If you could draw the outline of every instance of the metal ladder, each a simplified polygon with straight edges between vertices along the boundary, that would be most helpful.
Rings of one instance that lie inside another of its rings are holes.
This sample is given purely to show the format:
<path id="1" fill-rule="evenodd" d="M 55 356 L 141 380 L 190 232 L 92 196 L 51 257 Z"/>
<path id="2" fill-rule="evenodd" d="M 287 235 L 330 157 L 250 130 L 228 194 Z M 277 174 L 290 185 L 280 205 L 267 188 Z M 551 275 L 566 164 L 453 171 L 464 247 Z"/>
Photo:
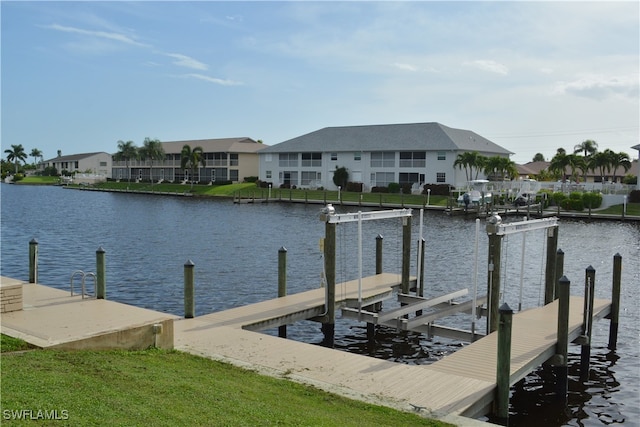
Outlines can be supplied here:
<path id="1" fill-rule="evenodd" d="M 74 296 L 74 287 L 73 289 L 74 278 L 80 274 L 81 280 L 81 293 L 83 300 L 85 297 L 96 298 L 97 294 L 97 277 L 95 273 L 91 272 L 85 272 L 81 270 L 77 270 L 72 273 L 70 278 L 70 282 L 71 296 Z M 86 289 L 86 277 L 93 277 L 94 291 L 93 295 L 87 294 Z"/>

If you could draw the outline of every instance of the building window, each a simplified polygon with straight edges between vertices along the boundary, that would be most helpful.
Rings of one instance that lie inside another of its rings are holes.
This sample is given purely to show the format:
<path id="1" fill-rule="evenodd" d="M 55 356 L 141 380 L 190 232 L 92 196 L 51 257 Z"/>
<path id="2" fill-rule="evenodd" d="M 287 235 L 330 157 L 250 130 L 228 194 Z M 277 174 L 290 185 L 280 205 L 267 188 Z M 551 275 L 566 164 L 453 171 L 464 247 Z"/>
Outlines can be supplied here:
<path id="1" fill-rule="evenodd" d="M 284 172 L 280 172 L 280 181 L 284 184 L 292 187 L 298 185 L 298 172 L 296 171 L 282 171 Z"/>
<path id="2" fill-rule="evenodd" d="M 412 184 L 418 182 L 419 182 L 419 174 L 417 173 L 400 173 L 399 176 L 399 183 L 402 184 Z"/>
<path id="3" fill-rule="evenodd" d="M 272 154 L 265 154 L 265 162 L 271 162 L 272 160 Z"/>
<path id="4" fill-rule="evenodd" d="M 426 152 L 400 152 L 400 167 L 411 167 L 415 168 L 420 167 L 426 167 Z"/>
<path id="5" fill-rule="evenodd" d="M 395 174 L 392 172 L 377 172 L 371 174 L 371 185 L 378 187 L 387 187 L 390 183 L 394 182 Z"/>
<path id="6" fill-rule="evenodd" d="M 100 167 L 105 167 L 107 166 L 107 162 L 102 162 L 102 161 L 98 164 L 100 164 Z"/>
<path id="7" fill-rule="evenodd" d="M 447 182 L 446 181 L 446 173 L 442 172 L 438 172 L 436 175 L 436 182 L 441 183 Z"/>
<path id="8" fill-rule="evenodd" d="M 302 171 L 301 174 L 301 185 L 304 186 L 316 186 L 320 184 L 315 181 L 320 181 L 321 179 L 321 174 L 320 172 L 310 171 Z"/>
<path id="9" fill-rule="evenodd" d="M 227 166 L 227 153 L 205 153 L 205 157 L 207 166 Z"/>
<path id="10" fill-rule="evenodd" d="M 233 154 L 230 154 L 229 159 L 230 157 L 230 166 L 238 166 L 239 162 L 238 155 L 237 153 Z"/>
<path id="11" fill-rule="evenodd" d="M 333 161 L 337 161 L 338 154 L 334 152 L 335 153 L 332 153 L 330 154 L 332 162 Z"/>
<path id="12" fill-rule="evenodd" d="M 437 160 L 446 160 L 446 152 L 442 151 L 438 151 L 440 152 L 437 152 Z"/>
<path id="13" fill-rule="evenodd" d="M 235 182 L 237 182 L 239 179 L 239 175 L 238 170 L 232 170 L 234 169 L 230 170 L 229 171 L 229 180 Z"/>
<path id="14" fill-rule="evenodd" d="M 80 162 L 76 161 L 74 163 L 74 168 L 77 169 L 79 168 L 79 163 Z"/>
<path id="15" fill-rule="evenodd" d="M 273 171 L 269 170 L 267 171 L 266 172 L 266 179 L 271 179 L 272 177 L 272 172 Z"/>
<path id="16" fill-rule="evenodd" d="M 371 156 L 370 167 L 395 167 L 395 152 L 372 152 Z"/>
<path id="17" fill-rule="evenodd" d="M 279 156 L 279 166 L 282 167 L 297 167 L 298 165 L 298 154 L 296 153 L 280 153 Z"/>
<path id="18" fill-rule="evenodd" d="M 315 153 L 302 153 L 302 165 L 303 167 L 308 166 L 306 167 L 313 166 L 320 167 L 322 164 L 321 159 L 321 155 L 320 151 Z"/>
<path id="19" fill-rule="evenodd" d="M 361 152 L 354 152 L 354 161 L 360 161 L 361 159 Z"/>

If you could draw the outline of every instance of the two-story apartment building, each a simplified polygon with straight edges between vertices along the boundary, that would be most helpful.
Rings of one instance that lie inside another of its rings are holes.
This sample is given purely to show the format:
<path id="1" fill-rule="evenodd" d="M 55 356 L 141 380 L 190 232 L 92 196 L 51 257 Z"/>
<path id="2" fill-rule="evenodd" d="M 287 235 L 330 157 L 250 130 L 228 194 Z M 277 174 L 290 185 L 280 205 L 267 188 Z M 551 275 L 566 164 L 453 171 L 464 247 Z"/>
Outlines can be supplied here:
<path id="1" fill-rule="evenodd" d="M 68 155 L 62 155 L 61 151 L 58 151 L 57 157 L 46 160 L 38 166 L 42 169 L 49 167 L 55 167 L 59 175 L 65 171 L 69 173 L 86 173 L 103 176 L 106 178 L 111 178 L 112 158 L 111 154 L 104 152 L 83 153 Z"/>
<path id="2" fill-rule="evenodd" d="M 259 152 L 260 166 L 260 179 L 278 187 L 284 184 L 301 188 L 316 188 L 321 187 L 336 190 L 332 175 L 337 168 L 343 167 L 348 170 L 350 182 L 359 182 L 363 184 L 363 191 L 369 191 L 374 187 L 384 187 L 391 183 L 410 184 L 417 187 L 426 183 L 437 183 L 463 186 L 466 180 L 464 171 L 454 165 L 457 155 L 466 152 L 475 151 L 484 156 L 508 156 L 512 153 L 487 139 L 471 131 L 451 128 L 438 123 L 422 123 L 335 127 L 327 127 L 266 148 Z"/>
<path id="3" fill-rule="evenodd" d="M 143 159 L 123 160 L 113 160 L 112 178 L 126 180 L 131 172 L 131 179 L 150 180 L 152 176 L 154 181 L 164 180 L 172 182 L 190 180 L 201 182 L 230 181 L 235 182 L 241 182 L 247 177 L 258 176 L 258 159 L 257 152 L 266 146 L 250 138 L 242 137 L 238 138 L 229 138 L 160 142 L 166 156 L 163 161 Z M 189 145 L 192 150 L 198 147 L 202 148 L 205 165 L 199 165 L 195 177 L 189 177 L 190 170 L 181 168 L 181 153 L 184 145 Z"/>

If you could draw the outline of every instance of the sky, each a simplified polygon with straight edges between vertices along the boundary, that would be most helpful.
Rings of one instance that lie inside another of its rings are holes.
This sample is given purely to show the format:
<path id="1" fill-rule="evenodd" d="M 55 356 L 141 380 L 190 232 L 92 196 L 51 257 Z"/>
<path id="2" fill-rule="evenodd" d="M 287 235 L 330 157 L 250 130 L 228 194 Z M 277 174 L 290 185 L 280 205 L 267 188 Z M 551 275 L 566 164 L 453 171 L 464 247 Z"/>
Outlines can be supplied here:
<path id="1" fill-rule="evenodd" d="M 430 122 L 473 131 L 513 152 L 512 161 L 525 164 L 540 152 L 549 160 L 560 146 L 568 151 L 587 139 L 595 140 L 600 150 L 609 149 L 637 158 L 640 130 L 640 7 L 638 2 L 507 2 L 416 1 L 406 2 L 242 2 L 197 1 L 193 2 L 57 2 L 1 1 L 1 150 L 21 143 L 27 153 L 37 147 L 47 160 L 61 153 L 116 152 L 118 140 L 131 141 L 140 147 L 146 137 L 167 141 L 246 137 L 272 145 L 325 127 Z"/>

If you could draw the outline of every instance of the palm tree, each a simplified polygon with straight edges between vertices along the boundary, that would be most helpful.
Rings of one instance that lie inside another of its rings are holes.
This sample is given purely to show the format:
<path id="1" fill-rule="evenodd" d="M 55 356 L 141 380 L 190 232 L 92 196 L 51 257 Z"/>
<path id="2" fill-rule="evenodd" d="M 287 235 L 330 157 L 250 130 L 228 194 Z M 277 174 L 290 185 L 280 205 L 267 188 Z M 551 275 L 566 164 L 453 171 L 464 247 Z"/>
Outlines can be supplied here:
<path id="1" fill-rule="evenodd" d="M 514 162 L 507 157 L 495 156 L 491 157 L 487 158 L 486 162 L 484 166 L 484 170 L 485 174 L 495 180 L 498 178 L 503 181 L 505 177 L 512 179 L 518 176 L 518 172 Z"/>
<path id="2" fill-rule="evenodd" d="M 480 168 L 481 170 L 482 156 L 476 151 L 471 152 L 465 152 L 458 155 L 454 163 L 454 167 L 458 167 L 465 170 L 466 181 L 471 181 L 473 174 L 473 169 L 476 168 L 476 179 Z"/>
<path id="3" fill-rule="evenodd" d="M 545 160 L 545 158 L 543 154 L 541 153 L 536 153 L 533 158 L 532 161 L 535 162 L 544 162 Z"/>
<path id="4" fill-rule="evenodd" d="M 118 147 L 118 151 L 114 156 L 116 160 L 125 160 L 125 163 L 128 170 L 128 183 L 130 183 L 131 173 L 130 160 L 134 159 L 138 159 L 140 154 L 137 147 L 133 141 L 125 141 L 119 140 L 117 143 Z"/>
<path id="5" fill-rule="evenodd" d="M 203 156 L 203 148 L 199 146 L 192 149 L 188 144 L 185 144 L 182 149 L 181 154 L 181 168 L 183 169 L 190 168 L 191 172 L 190 178 L 191 182 L 191 190 L 193 189 L 193 185 L 195 174 L 199 164 L 202 164 L 202 166 L 206 166 L 206 162 Z"/>
<path id="6" fill-rule="evenodd" d="M 21 143 L 16 145 L 15 145 L 11 144 L 12 149 L 7 149 L 3 152 L 7 153 L 7 161 L 14 162 L 15 166 L 15 173 L 18 174 L 19 166 L 20 162 L 24 162 L 28 157 Z"/>
<path id="7" fill-rule="evenodd" d="M 36 148 L 33 148 L 31 151 L 30 156 L 34 158 L 34 167 L 36 163 L 38 158 L 42 158 L 42 151 Z"/>
<path id="8" fill-rule="evenodd" d="M 612 181 L 615 183 L 617 179 L 616 173 L 618 168 L 621 167 L 624 169 L 625 173 L 630 169 L 632 165 L 628 154 L 623 152 L 616 153 L 612 151 L 611 152 L 608 157 L 613 174 Z"/>
<path id="9" fill-rule="evenodd" d="M 607 149 L 603 152 L 597 152 L 590 156 L 587 163 L 588 169 L 594 172 L 598 171 L 600 174 L 601 182 L 604 182 L 605 172 L 610 170 L 610 165 L 608 152 L 612 150 Z"/>
<path id="10" fill-rule="evenodd" d="M 154 160 L 162 161 L 165 157 L 165 152 L 159 140 L 146 137 L 143 144 L 139 151 L 140 155 L 143 159 L 149 160 L 150 164 L 150 175 L 152 191 L 153 191 L 153 164 Z"/>
<path id="11" fill-rule="evenodd" d="M 591 140 L 586 140 L 581 143 L 574 146 L 574 154 L 583 153 L 584 157 L 586 157 L 593 154 L 597 152 L 598 145 L 595 141 Z"/>
<path id="12" fill-rule="evenodd" d="M 566 169 L 569 164 L 569 160 L 566 153 L 564 149 L 559 148 L 555 156 L 551 160 L 548 169 L 552 172 L 561 175 L 563 183 L 566 178 Z"/>

